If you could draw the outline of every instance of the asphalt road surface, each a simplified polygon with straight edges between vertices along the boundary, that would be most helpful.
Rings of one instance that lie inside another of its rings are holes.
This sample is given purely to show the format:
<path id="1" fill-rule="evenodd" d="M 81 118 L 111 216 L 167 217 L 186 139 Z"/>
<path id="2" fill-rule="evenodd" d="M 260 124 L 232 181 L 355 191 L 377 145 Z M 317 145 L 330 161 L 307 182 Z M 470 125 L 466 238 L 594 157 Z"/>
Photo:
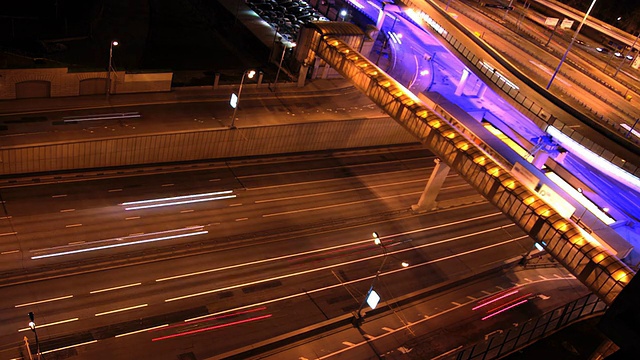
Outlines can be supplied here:
<path id="1" fill-rule="evenodd" d="M 356 310 L 386 255 L 381 275 L 386 285 L 384 297 L 397 296 L 485 270 L 527 251 L 533 242 L 454 173 L 449 175 L 439 195 L 439 209 L 422 215 L 411 214 L 408 207 L 416 202 L 433 167 L 433 157 L 419 146 L 401 147 L 286 156 L 162 168 L 138 169 L 134 175 L 118 174 L 93 175 L 93 180 L 65 180 L 14 185 L 6 183 L 0 190 L 4 207 L 0 222 L 1 243 L 3 295 L 0 301 L 1 358 L 18 357 L 23 335 L 32 335 L 27 328 L 29 310 L 35 312 L 41 351 L 61 357 L 91 351 L 91 358 L 171 358 L 191 352 L 204 359 Z M 384 249 L 372 243 L 371 231 L 381 233 Z M 402 269 L 400 262 L 407 261 L 411 266 Z"/>

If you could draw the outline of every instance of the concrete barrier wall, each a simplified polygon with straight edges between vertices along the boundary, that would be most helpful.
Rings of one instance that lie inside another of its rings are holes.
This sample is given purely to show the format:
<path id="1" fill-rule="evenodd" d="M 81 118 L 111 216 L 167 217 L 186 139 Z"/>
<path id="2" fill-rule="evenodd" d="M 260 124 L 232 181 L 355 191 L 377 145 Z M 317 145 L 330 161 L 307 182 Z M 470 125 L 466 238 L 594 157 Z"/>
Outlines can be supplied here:
<path id="1" fill-rule="evenodd" d="M 241 128 L 233 130 L 221 129 L 165 134 L 156 134 L 59 143 L 53 143 L 8 147 L 0 147 L 0 174 L 5 175 L 134 165 L 263 155 L 397 144 L 418 142 L 417 140 L 393 120 L 389 118 L 363 119 L 343 121 L 333 121 Z"/>

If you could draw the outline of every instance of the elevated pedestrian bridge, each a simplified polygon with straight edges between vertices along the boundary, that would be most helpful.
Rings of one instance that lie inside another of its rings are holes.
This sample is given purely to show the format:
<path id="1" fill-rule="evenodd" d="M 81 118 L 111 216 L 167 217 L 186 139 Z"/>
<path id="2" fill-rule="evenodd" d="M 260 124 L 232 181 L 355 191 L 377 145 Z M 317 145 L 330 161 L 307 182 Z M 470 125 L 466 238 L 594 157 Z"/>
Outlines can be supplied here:
<path id="1" fill-rule="evenodd" d="M 599 244 L 589 239 L 575 223 L 564 218 L 536 193 L 525 186 L 511 174 L 512 164 L 472 132 L 467 129 L 452 115 L 440 107 L 435 111 L 353 48 L 337 34 L 332 33 L 330 24 L 324 24 L 305 40 L 310 50 L 303 63 L 311 64 L 319 57 L 366 95 L 382 109 L 419 140 L 445 163 L 452 168 L 480 193 L 525 231 L 551 255 L 605 302 L 610 305 L 634 275 L 633 271 Z"/>

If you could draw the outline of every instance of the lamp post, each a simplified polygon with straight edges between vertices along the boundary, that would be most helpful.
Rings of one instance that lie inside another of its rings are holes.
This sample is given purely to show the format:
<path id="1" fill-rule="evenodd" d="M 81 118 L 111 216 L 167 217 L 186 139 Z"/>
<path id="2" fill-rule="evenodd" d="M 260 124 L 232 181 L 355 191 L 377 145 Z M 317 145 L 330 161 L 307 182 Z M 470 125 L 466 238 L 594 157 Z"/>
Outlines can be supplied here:
<path id="1" fill-rule="evenodd" d="M 35 337 L 36 347 L 36 354 L 38 359 L 40 359 L 41 355 L 39 343 L 38 334 L 37 336 L 36 326 L 34 318 L 34 314 L 33 312 L 29 312 L 28 314 L 30 321 L 28 324 L 30 328 L 33 332 Z"/>
<path id="2" fill-rule="evenodd" d="M 106 95 L 107 99 L 108 99 L 111 92 L 111 79 L 112 61 L 113 47 L 119 45 L 119 41 L 112 41 L 110 44 L 109 56 L 108 69 L 107 90 Z"/>
<path id="3" fill-rule="evenodd" d="M 359 307 L 357 311 L 353 320 L 354 326 L 359 327 L 364 320 L 362 313 L 362 309 L 364 308 L 365 304 L 369 304 L 372 309 L 375 309 L 380 298 L 374 288 L 385 265 L 389 254 L 380 237 L 377 232 L 373 232 L 374 243 L 382 249 L 383 255 L 383 260 L 378 269 L 369 289 L 365 298 Z M 409 263 L 405 261 L 401 261 L 401 265 L 405 268 L 409 266 Z"/>
<path id="4" fill-rule="evenodd" d="M 348 13 L 349 12 L 345 9 L 342 9 L 339 14 L 341 18 L 342 22 L 344 22 L 346 17 Z"/>
<path id="5" fill-rule="evenodd" d="M 286 44 L 283 43 L 283 49 L 281 57 L 276 75 L 274 85 L 274 92 L 277 87 L 279 75 L 281 70 L 286 51 L 289 49 L 286 45 Z M 294 48 L 296 45 L 296 43 L 291 43 L 291 48 Z"/>
<path id="6" fill-rule="evenodd" d="M 550 80 L 546 88 L 548 90 L 560 69 L 567 56 L 581 29 L 597 0 L 593 0 L 584 17 L 579 25 L 570 42 L 562 58 Z"/>
<path id="7" fill-rule="evenodd" d="M 256 72 L 255 70 L 248 70 L 243 73 L 243 74 L 239 88 L 238 95 L 237 94 L 234 110 L 232 117 L 232 123 L 231 121 L 230 129 L 235 129 L 235 122 L 237 110 L 239 106 L 240 102 L 240 98 L 242 90 L 245 77 L 247 75 L 250 79 L 254 77 Z"/>
<path id="8" fill-rule="evenodd" d="M 620 70 L 623 64 L 627 59 L 625 58 L 631 54 L 640 36 L 640 32 L 639 32 L 629 50 L 626 54 L 627 55 L 623 54 L 623 56 L 622 60 L 613 75 L 614 79 L 615 78 Z"/>

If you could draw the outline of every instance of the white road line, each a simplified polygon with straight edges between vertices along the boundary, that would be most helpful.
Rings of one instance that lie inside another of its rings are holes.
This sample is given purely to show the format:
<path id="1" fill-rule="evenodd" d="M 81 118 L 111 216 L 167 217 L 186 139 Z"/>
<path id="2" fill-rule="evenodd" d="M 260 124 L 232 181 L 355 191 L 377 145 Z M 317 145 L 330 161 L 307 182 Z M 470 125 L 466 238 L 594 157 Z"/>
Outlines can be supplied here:
<path id="1" fill-rule="evenodd" d="M 453 302 L 452 300 L 451 304 L 452 304 L 459 307 L 460 305 L 461 307 L 461 304 L 457 302 Z"/>
<path id="2" fill-rule="evenodd" d="M 93 316 L 97 316 L 96 317 L 114 313 L 122 312 L 135 309 L 142 308 L 148 306 L 148 304 L 142 304 L 140 305 L 139 305 L 128 307 L 112 310 L 100 313 L 97 313 Z"/>
<path id="3" fill-rule="evenodd" d="M 21 250 L 11 250 L 7 251 L 4 251 L 1 253 L 0 254 L 4 255 L 8 254 L 17 253 Z"/>
<path id="4" fill-rule="evenodd" d="M 188 209 L 190 210 L 183 210 L 179 212 L 181 213 L 190 213 L 194 211 L 193 209 Z"/>
<path id="5" fill-rule="evenodd" d="M 377 197 L 372 199 L 335 204 L 325 206 L 309 208 L 289 211 L 277 213 L 267 214 L 262 215 L 262 217 L 270 217 L 290 214 L 304 212 L 320 210 L 332 208 L 336 207 L 345 206 L 370 202 L 384 200 L 394 198 L 409 196 L 414 196 L 422 193 L 422 191 L 417 191 L 419 192 L 415 192 L 404 194 L 396 195 L 384 197 Z"/>
<path id="6" fill-rule="evenodd" d="M 481 292 L 487 295 L 491 295 L 493 293 L 483 290 Z"/>
<path id="7" fill-rule="evenodd" d="M 342 344 L 350 347 L 354 346 L 354 344 L 350 342 L 347 341 L 343 341 Z"/>
<path id="8" fill-rule="evenodd" d="M 64 194 L 60 194 L 62 195 L 53 195 L 52 198 L 58 198 L 65 197 L 68 195 Z"/>
<path id="9" fill-rule="evenodd" d="M 476 300 L 476 298 L 471 296 L 466 296 L 468 299 L 472 300 Z"/>
<path id="10" fill-rule="evenodd" d="M 232 204 L 228 205 L 231 207 L 240 206 L 243 204 L 241 203 L 234 203 L 236 204 Z"/>
<path id="11" fill-rule="evenodd" d="M 70 319 L 62 320 L 50 323 L 40 324 L 37 325 L 38 328 L 48 327 L 51 326 L 66 323 L 76 321 L 80 319 L 78 318 L 72 318 Z M 31 330 L 30 326 L 25 328 L 22 328 L 17 331 L 20 332 Z"/>
<path id="12" fill-rule="evenodd" d="M 211 182 L 216 182 L 222 180 L 220 179 L 211 179 L 207 181 Z"/>
<path id="13" fill-rule="evenodd" d="M 122 337 L 139 333 L 153 330 L 165 327 L 166 327 L 170 324 L 166 324 L 162 325 L 149 328 L 139 330 L 126 333 L 120 334 L 114 336 L 115 338 Z"/>
<path id="14" fill-rule="evenodd" d="M 121 189 L 111 189 L 107 191 L 109 192 L 119 192 L 123 190 L 124 189 L 119 188 Z"/>
<path id="15" fill-rule="evenodd" d="M 40 304 L 50 302 L 57 301 L 65 299 L 71 298 L 74 296 L 72 295 L 68 295 L 66 296 L 65 296 L 54 298 L 47 299 L 33 302 L 20 304 L 13 307 L 17 308 L 24 307 L 32 305 Z"/>
<path id="16" fill-rule="evenodd" d="M 18 233 L 14 231 L 15 232 L 1 233 L 0 236 L 4 236 L 15 235 Z"/>
<path id="17" fill-rule="evenodd" d="M 162 184 L 161 187 L 167 187 L 174 186 L 174 185 L 173 183 L 169 183 L 167 184 Z"/>
<path id="18" fill-rule="evenodd" d="M 13 217 L 11 216 L 2 216 L 4 217 L 0 217 L 0 220 L 5 219 L 10 219 Z"/>
<path id="19" fill-rule="evenodd" d="M 382 329 L 388 332 L 391 332 L 395 330 L 388 327 L 382 327 Z"/>
<path id="20" fill-rule="evenodd" d="M 131 220 L 140 219 L 140 216 L 135 216 L 131 217 L 126 217 L 125 220 Z"/>
<path id="21" fill-rule="evenodd" d="M 70 212 L 72 212 L 76 210 L 74 209 L 63 209 L 65 210 L 60 210 L 61 213 Z"/>
<path id="22" fill-rule="evenodd" d="M 239 218 L 234 220 L 237 222 L 240 221 L 244 221 L 249 219 L 247 218 Z"/>
<path id="23" fill-rule="evenodd" d="M 110 291 L 127 288 L 141 285 L 143 283 L 137 282 L 139 283 L 135 283 L 124 285 L 108 288 L 98 290 L 90 291 L 90 294 L 94 294 L 99 293 Z"/>
<path id="24" fill-rule="evenodd" d="M 67 228 L 78 227 L 83 225 L 79 223 L 75 223 L 77 224 L 71 224 L 64 226 Z"/>
<path id="25" fill-rule="evenodd" d="M 85 241 L 74 241 L 76 242 L 71 242 L 67 244 L 69 245 L 77 245 L 85 243 Z"/>
<path id="26" fill-rule="evenodd" d="M 540 278 L 546 280 L 547 278 L 541 275 L 538 275 Z"/>

